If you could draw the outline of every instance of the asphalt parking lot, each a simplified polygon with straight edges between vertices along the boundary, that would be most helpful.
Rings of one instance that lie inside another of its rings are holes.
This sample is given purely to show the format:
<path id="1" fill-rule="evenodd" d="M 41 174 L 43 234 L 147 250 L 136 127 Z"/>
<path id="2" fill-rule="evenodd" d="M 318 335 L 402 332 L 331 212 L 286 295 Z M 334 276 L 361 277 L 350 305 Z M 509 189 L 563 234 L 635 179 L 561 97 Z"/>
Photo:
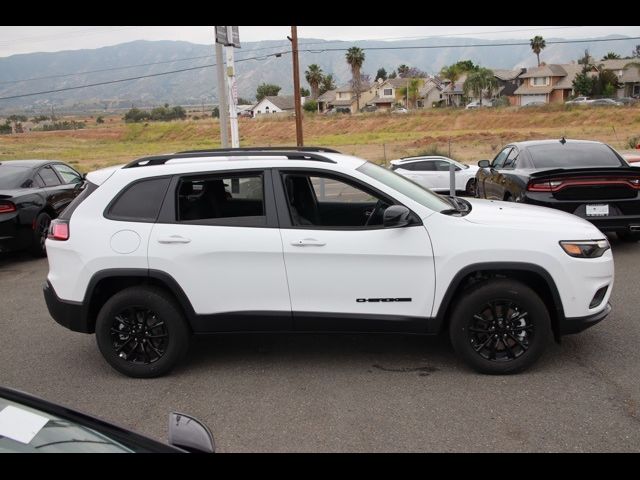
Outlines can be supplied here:
<path id="1" fill-rule="evenodd" d="M 150 380 L 129 379 L 117 373 L 101 358 L 93 336 L 70 332 L 50 319 L 40 290 L 47 272 L 47 259 L 35 260 L 24 254 L 0 256 L 0 385 L 20 389 L 98 416 L 164 441 L 167 434 L 167 414 L 174 409 L 201 418 L 212 429 L 220 452 L 415 451 L 567 451 L 640 451 L 640 285 L 638 279 L 640 244 L 624 244 L 612 237 L 616 270 L 612 314 L 600 324 L 578 335 L 565 337 L 561 345 L 552 344 L 534 368 L 517 376 L 500 377 L 484 376 L 472 372 L 457 359 L 445 338 L 381 335 L 230 335 L 196 339 L 186 362 L 167 377 Z"/>

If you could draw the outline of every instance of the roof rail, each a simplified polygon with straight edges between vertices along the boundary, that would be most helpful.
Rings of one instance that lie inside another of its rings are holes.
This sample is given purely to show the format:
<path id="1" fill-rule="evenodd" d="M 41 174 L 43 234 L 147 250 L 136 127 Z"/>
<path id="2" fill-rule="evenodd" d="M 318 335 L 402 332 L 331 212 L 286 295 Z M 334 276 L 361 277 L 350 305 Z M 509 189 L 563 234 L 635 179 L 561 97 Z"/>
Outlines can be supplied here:
<path id="1" fill-rule="evenodd" d="M 221 152 L 233 152 L 256 151 L 291 151 L 308 152 L 331 153 L 342 153 L 333 149 L 322 147 L 315 147 L 311 146 L 307 147 L 281 146 L 270 146 L 268 147 L 247 147 L 227 148 L 192 150 L 176 152 L 177 154 L 196 153 Z"/>
<path id="2" fill-rule="evenodd" d="M 318 161 L 328 163 L 336 163 L 335 161 L 314 152 L 300 151 L 274 150 L 270 149 L 266 151 L 262 150 L 252 150 L 238 149 L 236 150 L 208 150 L 196 151 L 145 157 L 140 158 L 127 164 L 122 168 L 130 168 L 148 166 L 162 165 L 170 160 L 184 158 L 197 158 L 203 155 L 210 157 L 226 157 L 231 156 L 235 157 L 250 156 L 261 156 L 265 157 L 282 156 L 292 160 L 307 160 Z"/>

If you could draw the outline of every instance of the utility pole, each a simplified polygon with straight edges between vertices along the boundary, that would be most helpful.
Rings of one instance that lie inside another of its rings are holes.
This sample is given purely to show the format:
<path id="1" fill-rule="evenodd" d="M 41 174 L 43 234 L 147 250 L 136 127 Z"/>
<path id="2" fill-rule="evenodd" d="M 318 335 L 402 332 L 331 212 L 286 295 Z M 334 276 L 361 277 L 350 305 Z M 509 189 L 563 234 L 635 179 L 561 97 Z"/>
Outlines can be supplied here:
<path id="1" fill-rule="evenodd" d="M 296 124 L 296 132 L 297 146 L 300 147 L 304 146 L 303 139 L 302 117 L 299 72 L 298 49 L 297 26 L 291 26 L 291 37 L 288 37 L 292 44 L 293 73 L 294 87 L 295 116 Z"/>
<path id="2" fill-rule="evenodd" d="M 229 135 L 228 131 L 229 117 L 229 110 L 227 102 L 227 87 L 226 78 L 224 72 L 224 64 L 222 44 L 216 42 L 215 47 L 216 51 L 217 87 L 217 92 L 219 112 L 219 120 L 221 140 L 221 144 L 222 148 L 229 148 Z"/>
<path id="3" fill-rule="evenodd" d="M 231 130 L 231 143 L 232 148 L 239 148 L 239 140 L 238 123 L 236 106 L 237 90 L 234 62 L 234 46 L 225 46 L 229 96 L 229 111 Z M 226 27 L 230 29 L 233 27 Z"/>

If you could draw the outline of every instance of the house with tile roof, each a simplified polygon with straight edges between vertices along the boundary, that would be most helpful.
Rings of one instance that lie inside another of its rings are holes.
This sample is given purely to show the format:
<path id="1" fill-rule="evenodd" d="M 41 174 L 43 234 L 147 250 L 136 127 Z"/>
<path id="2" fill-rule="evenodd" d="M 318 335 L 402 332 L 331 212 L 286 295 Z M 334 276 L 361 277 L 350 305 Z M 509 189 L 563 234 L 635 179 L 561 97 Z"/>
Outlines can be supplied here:
<path id="1" fill-rule="evenodd" d="M 514 92 L 516 99 L 516 105 L 521 106 L 534 102 L 551 103 L 563 103 L 571 97 L 573 93 L 573 81 L 582 69 L 582 65 L 578 64 L 549 64 L 528 69 L 525 73 L 521 74 L 518 78 L 522 79 L 522 83 Z"/>

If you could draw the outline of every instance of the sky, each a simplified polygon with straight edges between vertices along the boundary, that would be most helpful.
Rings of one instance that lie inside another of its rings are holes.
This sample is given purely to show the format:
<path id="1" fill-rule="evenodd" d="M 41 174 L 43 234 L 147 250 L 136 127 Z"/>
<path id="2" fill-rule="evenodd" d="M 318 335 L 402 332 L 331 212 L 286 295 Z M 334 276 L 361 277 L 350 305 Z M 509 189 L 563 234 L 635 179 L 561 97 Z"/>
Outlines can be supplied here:
<path id="1" fill-rule="evenodd" d="M 203 44 L 211 44 L 213 40 L 213 27 L 209 26 L 0 26 L 0 58 L 16 54 L 38 52 L 50 52 L 85 48 L 92 49 L 137 40 L 180 40 Z M 640 36 L 640 27 L 634 26 L 417 26 L 298 26 L 298 36 L 302 38 L 316 38 L 330 40 L 363 40 L 367 39 L 394 40 L 440 36 L 472 37 L 486 39 L 528 39 L 538 34 L 546 38 L 557 37 L 570 39 L 577 38 L 591 38 L 614 34 L 630 36 Z M 239 26 L 240 41 L 285 40 L 290 33 L 290 26 Z"/>

